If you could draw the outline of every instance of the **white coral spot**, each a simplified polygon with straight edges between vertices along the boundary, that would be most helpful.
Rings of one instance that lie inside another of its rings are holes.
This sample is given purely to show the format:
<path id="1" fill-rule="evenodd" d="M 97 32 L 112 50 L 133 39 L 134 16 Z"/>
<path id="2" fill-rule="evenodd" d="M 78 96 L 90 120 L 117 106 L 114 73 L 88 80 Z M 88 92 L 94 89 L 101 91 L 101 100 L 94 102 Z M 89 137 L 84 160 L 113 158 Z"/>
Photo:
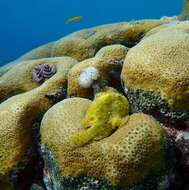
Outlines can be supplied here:
<path id="1" fill-rule="evenodd" d="M 80 73 L 79 80 L 78 78 L 80 86 L 84 88 L 88 88 L 91 87 L 91 86 L 95 80 L 97 80 L 99 77 L 99 72 L 95 67 L 89 66 L 91 67 L 88 67 Z"/>

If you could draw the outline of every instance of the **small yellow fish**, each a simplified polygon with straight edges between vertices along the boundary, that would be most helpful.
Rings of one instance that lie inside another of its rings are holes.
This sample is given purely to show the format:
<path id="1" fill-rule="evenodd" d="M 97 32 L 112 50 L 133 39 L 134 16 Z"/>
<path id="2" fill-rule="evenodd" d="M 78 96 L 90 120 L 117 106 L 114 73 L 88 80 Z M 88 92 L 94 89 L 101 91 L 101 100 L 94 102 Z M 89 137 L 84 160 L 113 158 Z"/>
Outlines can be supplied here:
<path id="1" fill-rule="evenodd" d="M 69 18 L 68 18 L 65 23 L 68 24 L 70 24 L 78 21 L 82 19 L 84 17 L 82 16 L 74 16 Z"/>

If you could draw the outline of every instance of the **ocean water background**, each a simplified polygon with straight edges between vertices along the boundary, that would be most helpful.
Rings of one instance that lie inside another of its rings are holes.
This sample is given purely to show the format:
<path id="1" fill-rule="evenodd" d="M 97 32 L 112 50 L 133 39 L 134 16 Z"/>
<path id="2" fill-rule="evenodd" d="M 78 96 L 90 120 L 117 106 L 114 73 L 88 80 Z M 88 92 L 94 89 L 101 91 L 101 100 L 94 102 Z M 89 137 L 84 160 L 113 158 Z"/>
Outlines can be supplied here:
<path id="1" fill-rule="evenodd" d="M 125 0 L 60 0 L 0 0 L 0 66 L 10 61 L 15 59 L 26 52 L 36 47 L 46 43 L 60 38 L 70 33 L 81 29 L 103 24 L 142 19 L 159 18 L 163 16 L 173 16 L 179 14 L 183 4 L 183 0 Z M 75 23 L 66 25 L 65 22 L 68 18 L 77 15 L 83 16 L 83 19 Z"/>

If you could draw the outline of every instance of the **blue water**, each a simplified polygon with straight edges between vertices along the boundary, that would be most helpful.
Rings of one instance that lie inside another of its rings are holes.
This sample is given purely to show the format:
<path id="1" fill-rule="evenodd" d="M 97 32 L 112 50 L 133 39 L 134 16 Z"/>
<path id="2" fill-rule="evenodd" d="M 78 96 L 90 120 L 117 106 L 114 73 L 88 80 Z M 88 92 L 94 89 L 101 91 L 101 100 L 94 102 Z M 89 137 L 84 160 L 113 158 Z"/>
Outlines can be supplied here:
<path id="1" fill-rule="evenodd" d="M 164 15 L 169 16 L 177 15 L 180 11 L 183 1 L 181 0 L 92 0 L 21 0 L 0 0 L 0 64 L 12 60 L 33 48 L 45 43 L 55 40 L 67 34 L 80 29 L 97 25 L 108 23 L 133 20 L 148 18 L 159 18 Z M 70 17 L 76 15 L 82 15 L 84 18 L 75 24 L 65 25 L 65 20 Z"/>

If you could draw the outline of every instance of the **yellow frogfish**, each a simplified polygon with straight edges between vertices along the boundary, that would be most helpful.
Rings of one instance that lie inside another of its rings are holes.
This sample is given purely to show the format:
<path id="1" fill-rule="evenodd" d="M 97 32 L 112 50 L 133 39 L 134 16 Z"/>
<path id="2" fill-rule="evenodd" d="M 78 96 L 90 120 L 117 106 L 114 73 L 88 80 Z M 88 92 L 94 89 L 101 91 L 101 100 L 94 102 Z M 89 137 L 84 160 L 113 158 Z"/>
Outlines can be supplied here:
<path id="1" fill-rule="evenodd" d="M 111 89 L 106 89 L 106 90 L 97 94 L 94 100 L 89 107 L 82 122 L 82 129 L 71 137 L 71 144 L 75 146 L 82 146 L 89 142 L 93 140 L 99 140 L 109 136 L 119 127 L 123 125 L 126 122 L 128 113 L 129 113 L 129 104 L 127 98 L 116 91 Z"/>

